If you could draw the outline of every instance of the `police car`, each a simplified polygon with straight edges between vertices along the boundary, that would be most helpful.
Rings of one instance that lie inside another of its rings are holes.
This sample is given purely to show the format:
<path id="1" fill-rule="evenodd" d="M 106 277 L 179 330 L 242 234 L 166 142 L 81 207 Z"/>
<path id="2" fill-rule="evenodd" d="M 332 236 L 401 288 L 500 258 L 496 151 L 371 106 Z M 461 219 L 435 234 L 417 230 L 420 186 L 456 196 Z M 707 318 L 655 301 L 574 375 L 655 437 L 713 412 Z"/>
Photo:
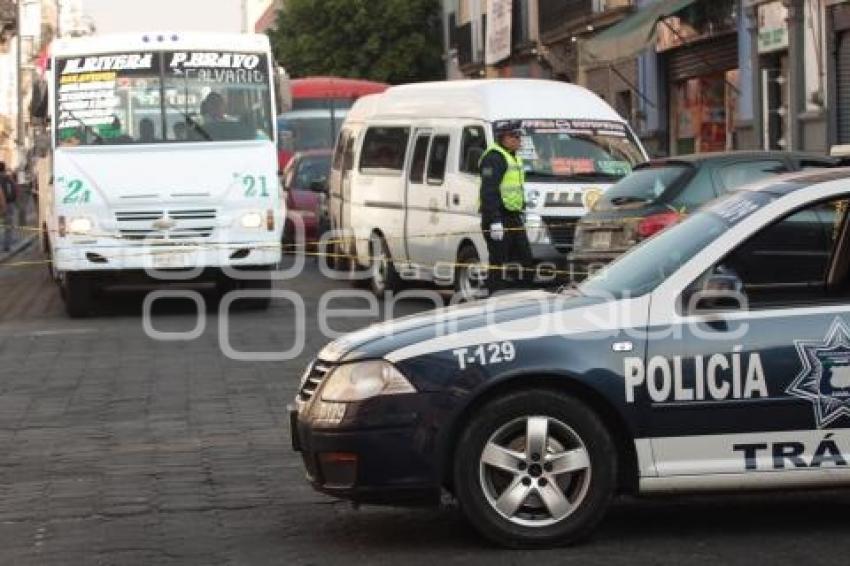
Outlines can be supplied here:
<path id="1" fill-rule="evenodd" d="M 546 546 L 573 542 L 591 533 L 616 493 L 658 493 L 850 486 L 850 227 L 847 216 L 850 199 L 850 169 L 779 177 L 718 200 L 642 244 L 575 289 L 520 293 L 402 319 L 356 332 L 326 346 L 307 370 L 290 415 L 294 447 L 301 452 L 310 482 L 321 492 L 363 503 L 438 502 L 443 491 L 454 495 L 471 523 L 494 542 L 510 546 Z"/>

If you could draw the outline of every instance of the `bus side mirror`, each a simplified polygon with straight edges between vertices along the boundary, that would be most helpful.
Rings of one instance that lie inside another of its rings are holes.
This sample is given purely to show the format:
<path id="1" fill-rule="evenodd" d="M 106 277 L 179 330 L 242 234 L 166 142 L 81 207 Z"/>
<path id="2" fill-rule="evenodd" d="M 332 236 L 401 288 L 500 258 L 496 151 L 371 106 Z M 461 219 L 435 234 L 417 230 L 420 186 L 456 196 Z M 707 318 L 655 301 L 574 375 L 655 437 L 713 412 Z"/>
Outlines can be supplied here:
<path id="1" fill-rule="evenodd" d="M 30 115 L 35 120 L 44 120 L 48 118 L 48 101 L 49 97 L 48 92 L 47 82 L 42 80 L 34 82 L 32 90 L 32 94 L 30 106 Z"/>

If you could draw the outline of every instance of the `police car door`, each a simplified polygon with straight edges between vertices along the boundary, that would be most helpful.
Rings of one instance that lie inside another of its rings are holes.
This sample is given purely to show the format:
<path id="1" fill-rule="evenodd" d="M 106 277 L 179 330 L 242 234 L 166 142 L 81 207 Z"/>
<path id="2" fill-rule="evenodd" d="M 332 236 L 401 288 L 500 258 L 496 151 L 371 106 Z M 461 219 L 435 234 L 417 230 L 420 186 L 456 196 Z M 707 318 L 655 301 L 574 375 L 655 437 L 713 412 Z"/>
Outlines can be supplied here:
<path id="1" fill-rule="evenodd" d="M 848 199 L 843 196 L 793 210 L 740 243 L 681 292 L 681 304 L 675 307 L 653 298 L 653 310 L 676 308 L 681 314 L 668 337 L 650 341 L 646 369 L 647 392 L 651 400 L 651 443 L 657 475 L 662 484 L 731 488 L 757 485 L 849 480 L 850 440 L 850 296 L 848 284 L 850 250 L 846 219 Z M 823 474 L 801 476 L 816 470 Z"/>

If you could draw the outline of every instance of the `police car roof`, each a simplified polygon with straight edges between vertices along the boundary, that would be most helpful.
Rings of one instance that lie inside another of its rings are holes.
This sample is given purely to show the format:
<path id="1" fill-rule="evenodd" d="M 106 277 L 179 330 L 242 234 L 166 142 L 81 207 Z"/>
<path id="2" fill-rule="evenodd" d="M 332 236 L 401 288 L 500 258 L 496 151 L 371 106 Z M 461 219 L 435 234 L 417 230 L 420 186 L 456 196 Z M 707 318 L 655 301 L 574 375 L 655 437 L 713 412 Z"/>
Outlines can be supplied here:
<path id="1" fill-rule="evenodd" d="M 605 101 L 590 91 L 580 86 L 563 82 L 534 79 L 490 79 L 486 80 L 460 80 L 409 84 L 392 87 L 372 101 L 372 117 L 376 119 L 407 118 L 464 118 L 491 121 L 506 119 L 588 119 L 624 121 Z"/>
<path id="2" fill-rule="evenodd" d="M 167 31 L 153 31 L 151 32 L 104 34 L 70 38 L 58 38 L 51 46 L 53 56 L 63 56 L 125 53 L 137 51 L 154 51 L 197 50 L 235 52 L 241 51 L 260 52 L 270 50 L 269 37 L 263 34 L 217 33 Z"/>

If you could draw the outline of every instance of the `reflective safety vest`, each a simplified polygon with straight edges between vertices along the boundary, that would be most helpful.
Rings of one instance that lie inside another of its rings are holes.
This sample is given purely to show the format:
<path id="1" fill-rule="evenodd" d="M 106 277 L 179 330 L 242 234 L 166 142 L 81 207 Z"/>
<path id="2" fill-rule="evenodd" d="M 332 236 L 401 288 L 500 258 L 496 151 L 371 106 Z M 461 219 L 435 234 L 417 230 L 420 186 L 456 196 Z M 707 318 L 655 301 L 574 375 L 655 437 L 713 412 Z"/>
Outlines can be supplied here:
<path id="1" fill-rule="evenodd" d="M 503 205 L 506 210 L 513 212 L 520 212 L 524 210 L 525 201 L 523 188 L 524 184 L 525 176 L 522 159 L 518 156 L 512 154 L 496 143 L 486 149 L 478 166 L 491 151 L 495 151 L 501 154 L 504 158 L 507 165 L 507 169 L 501 181 L 499 189 Z"/>

